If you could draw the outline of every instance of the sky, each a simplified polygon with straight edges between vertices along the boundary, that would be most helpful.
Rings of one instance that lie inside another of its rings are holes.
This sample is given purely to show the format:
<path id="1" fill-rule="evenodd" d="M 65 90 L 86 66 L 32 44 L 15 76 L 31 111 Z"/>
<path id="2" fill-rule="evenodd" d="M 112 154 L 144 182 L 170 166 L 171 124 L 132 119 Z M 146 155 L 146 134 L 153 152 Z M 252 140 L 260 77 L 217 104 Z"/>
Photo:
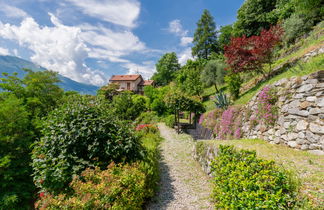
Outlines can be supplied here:
<path id="1" fill-rule="evenodd" d="M 184 65 L 188 59 L 193 59 L 191 55 L 192 39 L 199 20 L 204 9 L 208 9 L 214 18 L 217 28 L 234 22 L 236 18 L 236 13 L 242 4 L 244 0 L 142 0 L 28 0 L 0 0 L 0 55 L 13 55 L 31 61 L 46 68 L 57 72 L 76 81 L 99 86 L 107 84 L 109 79 L 112 75 L 125 74 L 141 74 L 146 79 L 150 78 L 156 70 L 155 65 L 162 55 L 169 52 L 176 52 L 180 64 Z"/>

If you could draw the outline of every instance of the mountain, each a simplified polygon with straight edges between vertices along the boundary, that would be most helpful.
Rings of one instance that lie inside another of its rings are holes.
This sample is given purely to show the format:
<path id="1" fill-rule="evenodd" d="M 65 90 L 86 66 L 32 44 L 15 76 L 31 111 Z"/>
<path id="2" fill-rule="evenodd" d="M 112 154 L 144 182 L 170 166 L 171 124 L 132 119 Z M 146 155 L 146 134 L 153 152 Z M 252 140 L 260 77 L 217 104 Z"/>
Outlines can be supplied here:
<path id="1" fill-rule="evenodd" d="M 46 69 L 29 61 L 17 57 L 11 56 L 0 56 L 0 75 L 4 72 L 11 74 L 15 72 L 19 73 L 18 74 L 18 77 L 22 78 L 26 73 L 21 69 L 25 68 L 30 69 L 34 71 L 45 71 Z M 61 82 L 57 84 L 63 89 L 66 91 L 76 91 L 80 93 L 81 94 L 86 94 L 95 95 L 97 90 L 99 89 L 99 87 L 92 85 L 77 82 L 59 74 L 58 76 L 61 81 Z"/>

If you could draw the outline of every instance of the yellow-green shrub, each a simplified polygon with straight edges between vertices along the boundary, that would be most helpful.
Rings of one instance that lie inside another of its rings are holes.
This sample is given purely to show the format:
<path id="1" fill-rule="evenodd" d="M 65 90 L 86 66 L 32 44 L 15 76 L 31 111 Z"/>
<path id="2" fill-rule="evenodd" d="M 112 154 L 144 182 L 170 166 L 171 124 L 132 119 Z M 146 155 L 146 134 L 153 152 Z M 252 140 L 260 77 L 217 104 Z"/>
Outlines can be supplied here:
<path id="1" fill-rule="evenodd" d="M 215 207 L 218 209 L 291 209 L 295 207 L 297 200 L 297 189 L 296 184 L 288 174 L 277 166 L 273 161 L 258 159 L 254 151 L 242 150 L 238 151 L 233 148 L 233 146 L 224 146 L 220 145 L 218 155 L 212 164 L 212 169 L 214 177 L 214 185 L 213 196 L 215 203 Z"/>

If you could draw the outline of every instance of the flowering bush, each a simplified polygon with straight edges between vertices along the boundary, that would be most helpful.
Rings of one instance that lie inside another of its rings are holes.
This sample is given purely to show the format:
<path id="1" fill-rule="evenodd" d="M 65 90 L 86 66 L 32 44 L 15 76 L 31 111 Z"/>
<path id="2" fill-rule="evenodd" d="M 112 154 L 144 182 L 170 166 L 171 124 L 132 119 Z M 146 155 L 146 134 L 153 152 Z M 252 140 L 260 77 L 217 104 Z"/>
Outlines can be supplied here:
<path id="1" fill-rule="evenodd" d="M 258 95 L 257 98 L 258 107 L 255 113 L 256 115 L 256 120 L 260 123 L 267 125 L 273 125 L 275 122 L 277 118 L 277 113 L 278 111 L 276 106 L 275 105 L 277 101 L 277 97 L 275 93 L 275 89 L 269 87 L 269 86 L 265 86 Z"/>
<path id="2" fill-rule="evenodd" d="M 156 125 L 150 124 L 141 124 L 137 126 L 135 130 L 138 131 L 143 131 L 145 133 L 151 133 L 149 132 L 153 133 L 156 133 L 158 131 L 158 127 L 157 129 Z"/>

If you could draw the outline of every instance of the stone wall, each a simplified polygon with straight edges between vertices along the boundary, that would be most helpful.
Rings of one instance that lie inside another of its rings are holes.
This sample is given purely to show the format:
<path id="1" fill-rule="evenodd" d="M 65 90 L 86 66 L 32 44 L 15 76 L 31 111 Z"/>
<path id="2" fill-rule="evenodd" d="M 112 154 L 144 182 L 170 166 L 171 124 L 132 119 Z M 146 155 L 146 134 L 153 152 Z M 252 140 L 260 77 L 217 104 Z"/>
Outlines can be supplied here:
<path id="1" fill-rule="evenodd" d="M 249 118 L 254 116 L 244 116 L 242 128 L 244 138 L 258 138 L 263 139 L 275 144 L 284 144 L 290 147 L 305 150 L 313 150 L 318 153 L 324 153 L 324 75 L 324 71 L 322 70 L 307 76 L 299 77 L 293 77 L 289 79 L 283 79 L 270 86 L 275 88 L 277 90 L 278 102 L 275 104 L 278 108 L 278 118 L 274 126 L 269 126 L 267 127 L 260 125 L 251 128 Z M 257 96 L 256 94 L 245 108 L 254 111 L 257 109 Z"/>

